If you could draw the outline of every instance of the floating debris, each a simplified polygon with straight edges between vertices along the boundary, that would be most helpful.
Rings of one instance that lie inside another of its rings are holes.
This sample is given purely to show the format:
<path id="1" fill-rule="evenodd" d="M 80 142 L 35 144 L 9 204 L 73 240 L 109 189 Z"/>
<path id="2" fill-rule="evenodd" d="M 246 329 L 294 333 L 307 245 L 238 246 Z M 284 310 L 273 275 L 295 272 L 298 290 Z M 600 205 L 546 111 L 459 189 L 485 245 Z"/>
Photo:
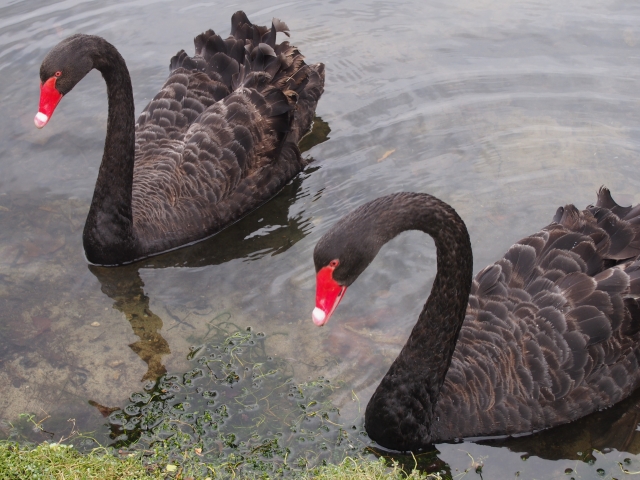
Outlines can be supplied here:
<path id="1" fill-rule="evenodd" d="M 377 158 L 377 163 L 379 163 L 385 160 L 390 156 L 397 150 L 395 148 L 385 152 L 378 160 Z"/>

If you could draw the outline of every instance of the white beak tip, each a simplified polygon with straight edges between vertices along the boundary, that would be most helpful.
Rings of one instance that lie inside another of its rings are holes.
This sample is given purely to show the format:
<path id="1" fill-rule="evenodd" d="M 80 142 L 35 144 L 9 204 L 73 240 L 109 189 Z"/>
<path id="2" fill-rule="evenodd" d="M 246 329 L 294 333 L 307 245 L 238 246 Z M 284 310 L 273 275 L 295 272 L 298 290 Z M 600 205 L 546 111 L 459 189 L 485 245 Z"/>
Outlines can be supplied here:
<path id="1" fill-rule="evenodd" d="M 34 122 L 36 127 L 40 129 L 44 127 L 50 118 L 45 114 L 41 112 L 39 112 L 35 115 Z"/>
<path id="2" fill-rule="evenodd" d="M 317 307 L 315 307 L 312 313 L 312 317 L 314 324 L 318 326 L 322 326 L 326 323 L 327 317 L 326 313 L 321 309 Z"/>

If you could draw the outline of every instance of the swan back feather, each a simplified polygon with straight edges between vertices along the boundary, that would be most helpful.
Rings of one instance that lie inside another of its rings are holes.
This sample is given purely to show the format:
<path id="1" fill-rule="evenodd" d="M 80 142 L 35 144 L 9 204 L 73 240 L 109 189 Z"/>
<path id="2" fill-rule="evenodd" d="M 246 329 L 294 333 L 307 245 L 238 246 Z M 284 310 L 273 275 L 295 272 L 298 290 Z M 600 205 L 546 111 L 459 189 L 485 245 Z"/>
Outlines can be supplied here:
<path id="1" fill-rule="evenodd" d="M 552 224 L 513 245 L 501 260 L 479 272 L 473 280 L 467 312 L 437 406 L 433 426 L 433 440 L 486 436 L 531 432 L 570 422 L 590 413 L 610 406 L 627 397 L 640 384 L 640 310 L 637 299 L 640 293 L 640 208 L 625 208 L 617 205 L 606 188 L 600 188 L 597 204 L 579 212 L 573 205 L 559 208 Z"/>
<path id="2" fill-rule="evenodd" d="M 316 104 L 323 90 L 324 65 L 307 65 L 297 48 L 286 42 L 275 44 L 276 31 L 288 32 L 287 25 L 275 18 L 270 29 L 251 24 L 243 12 L 237 12 L 232 19 L 232 35 L 225 40 L 210 30 L 194 38 L 196 54 L 192 58 L 182 50 L 170 60 L 171 74 L 162 89 L 143 111 L 136 124 L 136 150 L 132 201 L 134 229 L 143 250 L 159 252 L 212 235 L 268 200 L 306 165 L 297 148 L 301 136 L 309 130 Z"/>

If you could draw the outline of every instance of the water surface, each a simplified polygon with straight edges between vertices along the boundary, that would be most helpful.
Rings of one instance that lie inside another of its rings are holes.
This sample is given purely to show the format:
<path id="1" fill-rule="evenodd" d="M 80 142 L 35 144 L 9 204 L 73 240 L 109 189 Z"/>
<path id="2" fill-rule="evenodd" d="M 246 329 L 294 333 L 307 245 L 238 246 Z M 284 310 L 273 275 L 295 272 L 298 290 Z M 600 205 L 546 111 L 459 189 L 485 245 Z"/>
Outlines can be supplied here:
<path id="1" fill-rule="evenodd" d="M 637 153 L 640 148 L 640 8 L 630 2 L 604 1 L 510 3 L 504 0 L 403 2 L 351 0 L 270 3 L 252 0 L 237 5 L 211 1 L 8 1 L 0 9 L 0 383 L 0 429 L 7 430 L 21 412 L 50 417 L 47 429 L 59 438 L 74 417 L 78 426 L 105 436 L 104 418 L 88 402 L 121 407 L 132 392 L 163 372 L 186 369 L 189 346 L 205 342 L 212 327 L 224 321 L 265 331 L 272 354 L 291 361 L 300 382 L 323 374 L 345 385 L 333 395 L 345 418 L 362 418 L 359 413 L 408 335 L 436 273 L 433 242 L 419 233 L 407 233 L 389 243 L 350 291 L 327 328 L 316 329 L 309 318 L 314 302 L 313 246 L 330 225 L 353 208 L 380 195 L 405 190 L 431 193 L 454 206 L 468 225 L 474 249 L 475 271 L 496 260 L 516 240 L 549 223 L 557 207 L 571 202 L 582 208 L 593 201 L 600 184 L 608 186 L 619 203 L 640 203 Z M 275 15 L 288 23 L 294 42 L 311 62 L 325 62 L 327 83 L 316 114 L 331 128 L 328 139 L 304 153 L 315 161 L 277 197 L 249 217 L 204 243 L 122 269 L 89 268 L 82 252 L 81 235 L 101 156 L 106 126 L 106 91 L 101 75 L 93 71 L 61 103 L 49 125 L 40 132 L 32 125 L 39 98 L 39 65 L 46 52 L 64 37 L 79 32 L 101 35 L 118 47 L 131 71 L 137 113 L 153 97 L 167 76 L 169 58 L 182 48 L 192 53 L 192 37 L 209 28 L 226 35 L 231 14 L 241 7 L 255 23 L 266 24 Z M 505 445 L 471 443 L 437 446 L 454 475 L 482 461 L 484 478 L 557 478 L 571 468 L 581 478 L 624 477 L 621 467 L 638 471 L 637 402 L 632 400 L 603 419 L 575 425 L 562 432 Z"/>

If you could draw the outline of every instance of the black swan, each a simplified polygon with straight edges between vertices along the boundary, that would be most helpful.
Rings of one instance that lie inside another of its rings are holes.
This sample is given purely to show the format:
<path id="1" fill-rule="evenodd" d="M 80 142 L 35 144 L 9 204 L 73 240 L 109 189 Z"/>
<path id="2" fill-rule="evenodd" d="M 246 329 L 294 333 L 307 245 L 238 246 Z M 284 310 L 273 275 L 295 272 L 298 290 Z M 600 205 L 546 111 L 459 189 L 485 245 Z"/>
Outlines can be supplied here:
<path id="1" fill-rule="evenodd" d="M 224 40 L 210 30 L 195 37 L 195 56 L 190 57 L 182 50 L 171 59 L 169 79 L 135 122 L 131 81 L 125 62 L 115 47 L 100 37 L 78 34 L 63 40 L 47 54 L 40 68 L 41 92 L 39 110 L 33 121 L 41 129 L 49 120 L 59 101 L 92 69 L 100 70 L 106 82 L 109 102 L 107 131 L 104 153 L 83 235 L 83 243 L 87 258 L 93 264 L 112 265 L 127 263 L 201 240 L 216 233 L 270 199 L 306 165 L 296 144 L 310 128 L 317 102 L 323 92 L 324 64 L 306 65 L 298 49 L 287 42 L 275 43 L 277 32 L 289 33 L 286 24 L 274 18 L 271 28 L 253 25 L 240 10 L 232 16 L 231 36 Z"/>
<path id="2" fill-rule="evenodd" d="M 572 204 L 558 209 L 552 224 L 513 245 L 502 259 L 481 271 L 472 281 L 472 250 L 465 224 L 449 205 L 428 194 L 402 193 L 383 197 L 364 205 L 340 220 L 319 241 L 313 254 L 317 275 L 316 307 L 312 318 L 318 326 L 325 324 L 348 288 L 367 267 L 384 244 L 404 230 L 422 230 L 434 238 L 437 251 L 437 274 L 427 301 L 408 340 L 366 407 L 365 427 L 370 437 L 383 447 L 400 451 L 418 451 L 433 443 L 461 438 L 526 433 L 567 423 L 626 398 L 639 384 L 640 328 L 640 259 L 640 207 L 621 207 L 614 202 L 608 190 L 601 187 L 596 205 L 579 212 Z"/>

